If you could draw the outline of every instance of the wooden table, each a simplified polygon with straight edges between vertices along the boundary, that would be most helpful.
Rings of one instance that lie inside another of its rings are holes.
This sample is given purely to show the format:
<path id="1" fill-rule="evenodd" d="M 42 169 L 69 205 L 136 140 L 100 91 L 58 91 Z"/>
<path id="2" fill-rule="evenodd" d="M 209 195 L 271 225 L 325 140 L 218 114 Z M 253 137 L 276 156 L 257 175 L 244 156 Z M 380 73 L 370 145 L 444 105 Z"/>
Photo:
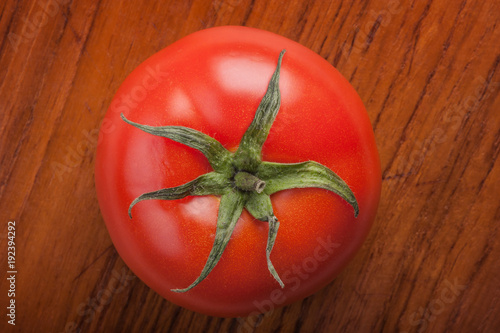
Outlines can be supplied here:
<path id="1" fill-rule="evenodd" d="M 500 332 L 500 161 L 500 2 L 496 0 L 362 1 L 257 0 L 173 1 L 75 1 L 57 0 L 23 1 L 6 0 L 0 6 L 0 84 L 0 198 L 1 248 L 0 332 L 432 332 Z M 101 217 L 94 188 L 93 172 L 98 126 L 118 86 L 135 67 L 152 54 L 191 32 L 218 25 L 244 25 L 272 31 L 304 44 L 328 60 L 352 83 L 365 103 L 375 131 L 383 174 L 383 191 L 377 218 L 365 245 L 343 273 L 328 286 L 307 299 L 259 317 L 236 319 L 212 318 L 182 309 L 164 300 L 135 277 L 116 253 Z M 15 220 L 15 268 L 9 270 L 7 257 L 8 227 Z M 8 324 L 10 299 L 15 299 L 15 326 Z M 8 296 L 12 274 L 15 279 L 15 297 Z"/>

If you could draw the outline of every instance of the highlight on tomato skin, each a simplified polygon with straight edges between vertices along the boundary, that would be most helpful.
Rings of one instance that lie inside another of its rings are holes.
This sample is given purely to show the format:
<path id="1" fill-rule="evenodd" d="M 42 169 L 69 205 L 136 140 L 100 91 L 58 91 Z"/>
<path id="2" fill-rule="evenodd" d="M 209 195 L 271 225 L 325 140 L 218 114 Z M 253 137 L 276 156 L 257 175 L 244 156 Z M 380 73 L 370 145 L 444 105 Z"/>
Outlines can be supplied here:
<path id="1" fill-rule="evenodd" d="M 352 259 L 366 238 L 374 220 L 380 196 L 381 178 L 379 158 L 369 118 L 361 100 L 350 84 L 324 59 L 302 45 L 278 35 L 253 28 L 227 26 L 203 30 L 185 37 L 148 58 L 129 75 L 118 90 L 105 117 L 96 156 L 95 181 L 101 211 L 112 241 L 121 257 L 138 277 L 167 300 L 196 312 L 223 317 L 245 316 L 272 310 L 311 295 L 331 282 Z"/>

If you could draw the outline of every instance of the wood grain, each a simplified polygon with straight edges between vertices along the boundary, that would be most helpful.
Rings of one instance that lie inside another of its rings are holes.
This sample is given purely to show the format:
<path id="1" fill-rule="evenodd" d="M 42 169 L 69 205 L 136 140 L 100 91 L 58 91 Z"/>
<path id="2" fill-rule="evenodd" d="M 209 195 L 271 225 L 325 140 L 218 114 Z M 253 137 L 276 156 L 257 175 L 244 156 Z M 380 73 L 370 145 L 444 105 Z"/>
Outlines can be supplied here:
<path id="1" fill-rule="evenodd" d="M 0 3 L 0 197 L 1 249 L 0 332 L 500 332 L 500 200 L 500 163 L 497 159 L 500 151 L 500 2 L 494 0 L 358 1 L 268 0 L 163 1 L 80 1 L 58 0 L 22 1 L 7 0 Z M 207 317 L 178 307 L 161 298 L 132 274 L 115 251 L 100 215 L 93 183 L 93 167 L 98 128 L 113 95 L 124 78 L 147 57 L 191 32 L 218 25 L 244 25 L 273 31 L 309 47 L 333 64 L 355 87 L 366 106 L 375 131 L 383 172 L 383 192 L 377 220 L 363 248 L 344 272 L 327 287 L 307 299 L 258 317 L 231 319 Z M 8 325 L 7 223 L 16 220 L 16 326 Z"/>

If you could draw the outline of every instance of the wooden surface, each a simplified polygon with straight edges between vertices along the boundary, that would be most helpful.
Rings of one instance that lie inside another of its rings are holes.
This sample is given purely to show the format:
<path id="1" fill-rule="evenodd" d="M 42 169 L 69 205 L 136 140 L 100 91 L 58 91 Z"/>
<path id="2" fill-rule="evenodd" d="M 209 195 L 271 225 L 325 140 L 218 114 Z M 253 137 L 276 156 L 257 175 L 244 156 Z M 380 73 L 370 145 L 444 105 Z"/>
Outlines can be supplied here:
<path id="1" fill-rule="evenodd" d="M 0 214 L 1 232 L 0 332 L 500 332 L 500 163 L 497 159 L 500 151 L 500 2 L 496 0 L 357 1 L 269 0 L 162 1 L 75 1 L 59 0 L 21 1 L 7 0 L 0 3 Z M 137 279 L 117 254 L 108 235 L 97 204 L 93 178 L 94 155 L 99 123 L 121 81 L 144 59 L 183 36 L 203 28 L 225 24 L 250 26 L 272 31 L 299 42 L 323 56 L 351 82 L 366 105 L 376 135 L 383 173 L 383 191 L 377 219 L 366 243 L 351 264 L 333 283 L 309 298 L 260 317 L 237 319 L 211 318 L 185 310 L 167 302 Z M 15 221 L 15 327 L 9 324 L 7 240 L 9 221 Z"/>

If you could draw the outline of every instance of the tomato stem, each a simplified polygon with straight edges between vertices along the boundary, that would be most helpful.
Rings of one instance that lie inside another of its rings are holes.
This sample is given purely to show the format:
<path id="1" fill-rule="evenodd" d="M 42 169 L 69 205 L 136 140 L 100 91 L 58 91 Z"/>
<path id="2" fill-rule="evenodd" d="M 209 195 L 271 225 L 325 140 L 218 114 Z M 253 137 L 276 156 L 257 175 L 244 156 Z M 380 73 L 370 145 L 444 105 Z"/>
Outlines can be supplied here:
<path id="1" fill-rule="evenodd" d="M 262 193 L 266 185 L 264 181 L 253 175 L 243 171 L 241 171 L 235 174 L 234 180 L 235 186 L 240 189 L 244 191 L 248 191 L 253 192 Z"/>

